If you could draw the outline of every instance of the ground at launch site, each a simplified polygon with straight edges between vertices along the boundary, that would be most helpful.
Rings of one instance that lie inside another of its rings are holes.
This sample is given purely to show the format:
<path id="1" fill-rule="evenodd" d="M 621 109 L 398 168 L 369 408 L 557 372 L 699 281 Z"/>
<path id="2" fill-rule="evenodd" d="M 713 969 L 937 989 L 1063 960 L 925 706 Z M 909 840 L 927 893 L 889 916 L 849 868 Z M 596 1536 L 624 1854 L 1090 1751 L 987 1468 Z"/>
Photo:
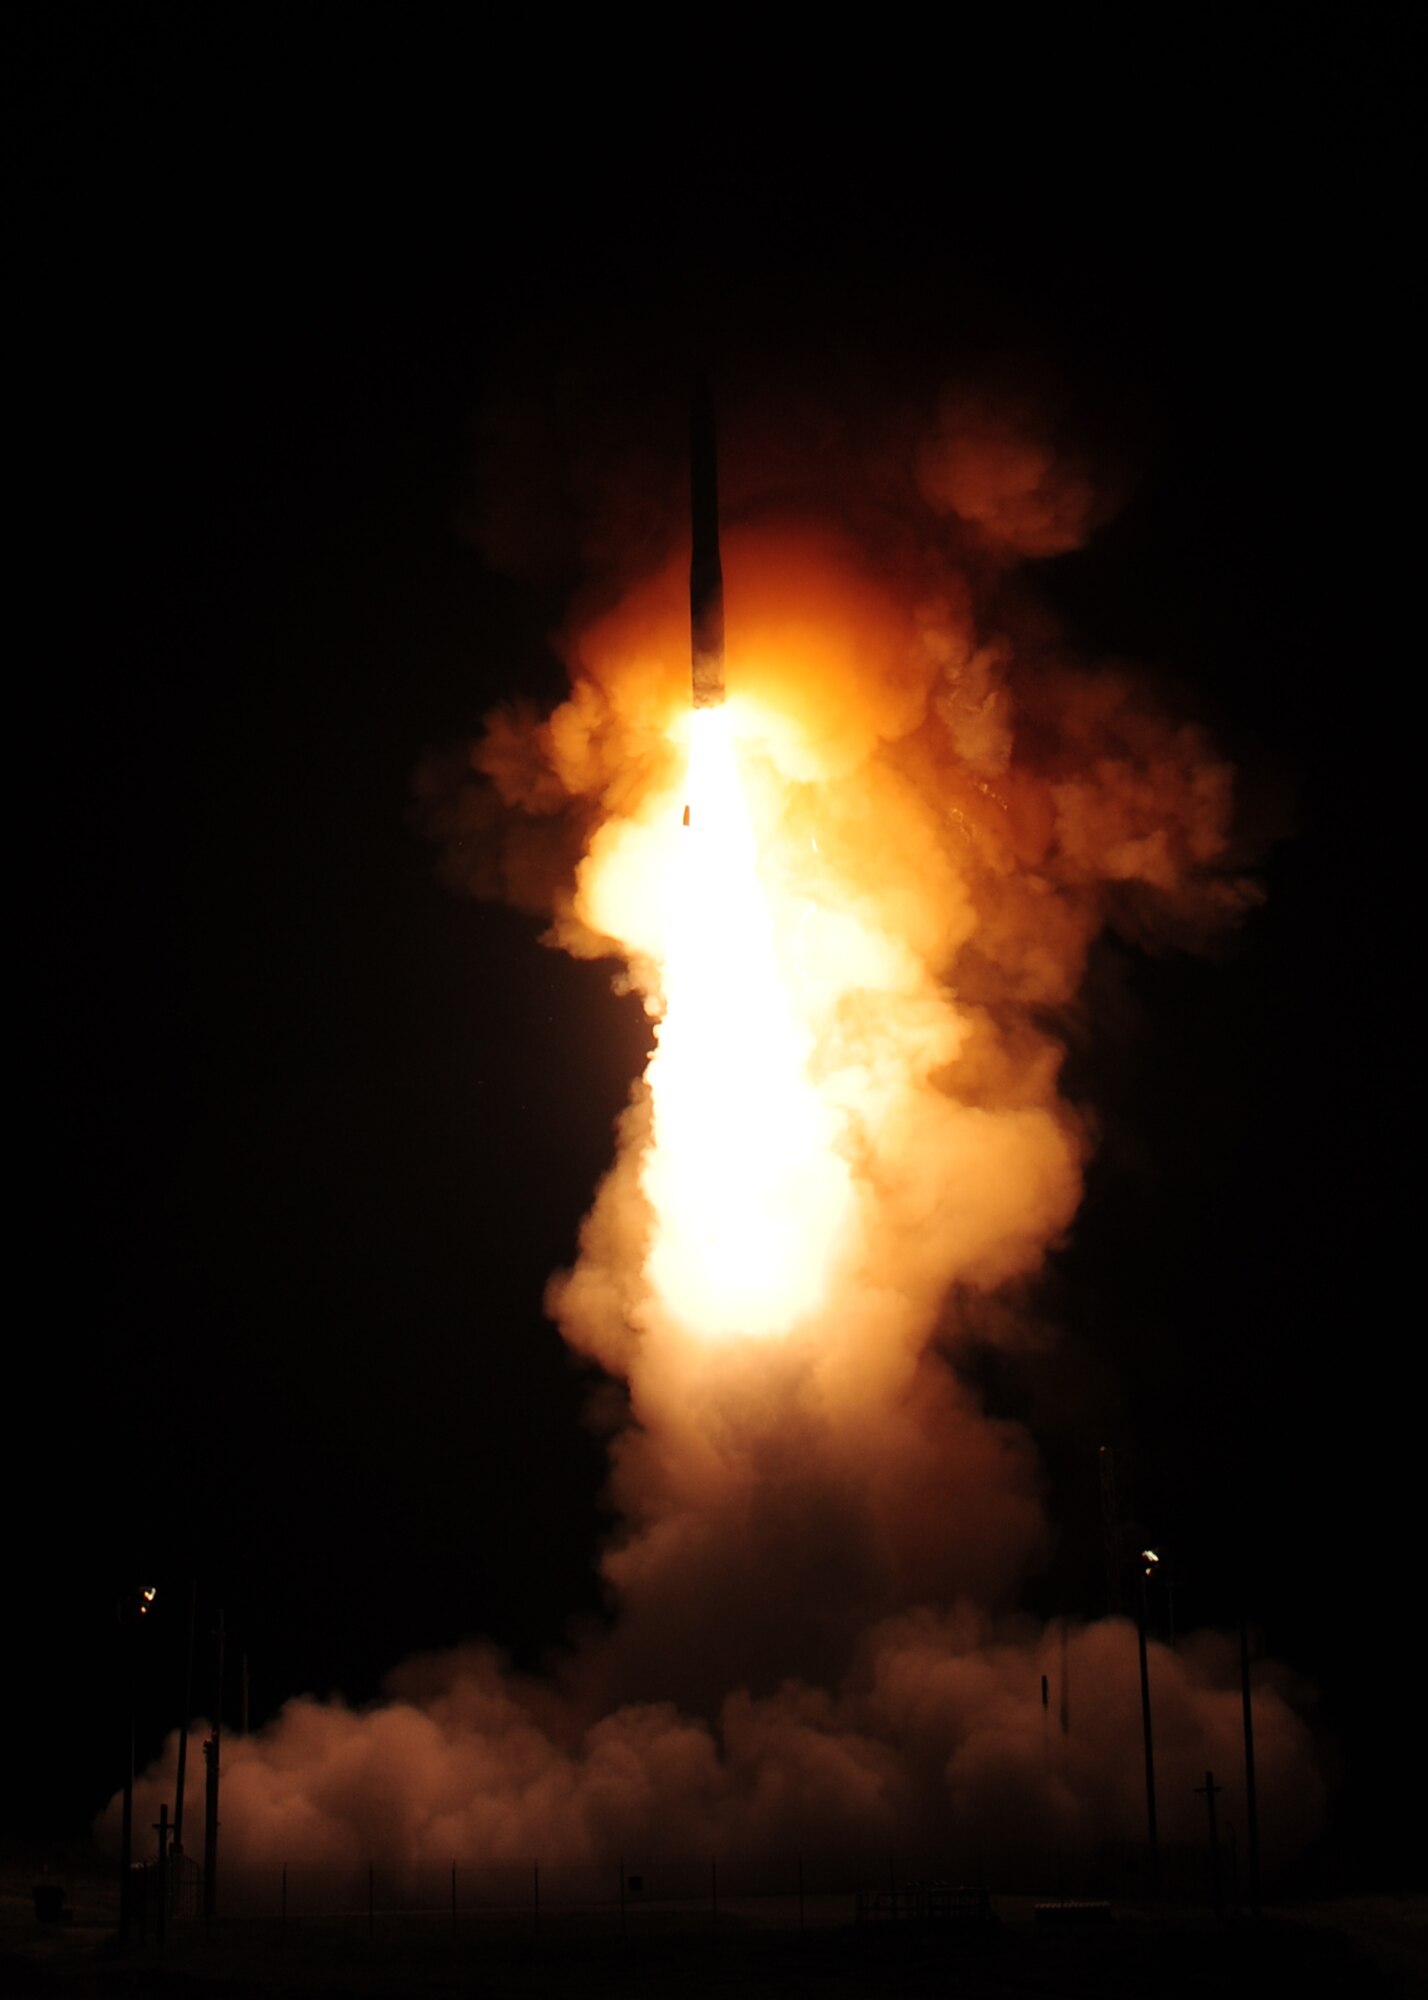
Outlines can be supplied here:
<path id="1" fill-rule="evenodd" d="M 69 1922 L 37 1922 L 32 1885 L 12 1866 L 0 1885 L 0 1994 L 96 2000 L 151 1993 L 161 2000 L 244 2000 L 244 1996 L 361 1996 L 479 1994 L 488 2000 L 673 1995 L 689 2000 L 737 1993 L 744 2000 L 834 2000 L 956 1992 L 982 2000 L 1024 1995 L 1029 2000 L 1145 2000 L 1145 1996 L 1335 1993 L 1370 2000 L 1421 1992 L 1428 1977 L 1428 1898 L 1342 1897 L 1272 1906 L 1257 1921 L 1183 1909 L 1058 1904 L 1028 1896 L 993 1898 L 986 1920 L 966 1909 L 942 1921 L 857 1921 L 851 1899 L 807 1908 L 802 1926 L 793 1903 L 721 1911 L 644 1911 L 622 1931 L 614 1913 L 568 1914 L 541 1923 L 499 1918 L 451 1929 L 439 1921 L 391 1914 L 310 1928 L 267 1921 L 183 1925 L 164 1943 L 119 1947 L 107 1878 L 75 1876 L 65 1894 Z"/>

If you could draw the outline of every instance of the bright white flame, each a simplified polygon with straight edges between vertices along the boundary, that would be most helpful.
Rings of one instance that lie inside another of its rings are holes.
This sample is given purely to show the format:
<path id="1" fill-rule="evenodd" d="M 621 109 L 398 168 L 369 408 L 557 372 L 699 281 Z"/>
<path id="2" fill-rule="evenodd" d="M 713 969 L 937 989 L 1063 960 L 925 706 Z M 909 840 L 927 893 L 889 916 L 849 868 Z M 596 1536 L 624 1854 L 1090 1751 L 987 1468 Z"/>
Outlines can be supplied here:
<path id="1" fill-rule="evenodd" d="M 826 1302 L 835 1254 L 851 1210 L 850 1176 L 836 1149 L 836 1119 L 807 1078 L 811 1041 L 782 977 L 726 706 L 694 712 L 691 719 L 687 825 L 673 824 L 663 910 L 663 1013 L 648 1074 L 654 1102 L 654 1139 L 643 1165 L 643 1184 L 656 1218 L 647 1274 L 656 1294 L 681 1324 L 699 1335 L 768 1335 L 786 1331 Z"/>

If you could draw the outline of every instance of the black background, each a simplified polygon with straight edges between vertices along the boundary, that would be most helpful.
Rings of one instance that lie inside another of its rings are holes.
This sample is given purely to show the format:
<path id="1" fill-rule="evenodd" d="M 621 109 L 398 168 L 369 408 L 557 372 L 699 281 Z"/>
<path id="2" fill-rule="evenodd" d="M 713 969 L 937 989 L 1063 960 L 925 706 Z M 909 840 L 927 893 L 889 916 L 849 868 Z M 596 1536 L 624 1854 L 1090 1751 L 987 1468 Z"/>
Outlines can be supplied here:
<path id="1" fill-rule="evenodd" d="M 604 49 L 560 75 L 422 41 L 392 15 L 265 23 L 74 12 L 12 16 L 10 661 L 21 1104 L 7 1406 L 16 1834 L 81 1827 L 119 1782 L 114 1604 L 132 1582 L 156 1579 L 141 1748 L 174 1723 L 188 1578 L 248 1659 L 255 1721 L 302 1689 L 364 1698 L 411 1651 L 483 1632 L 532 1665 L 598 1606 L 601 1452 L 581 1418 L 589 1388 L 540 1312 L 545 1277 L 569 1258 L 648 1030 L 602 969 L 539 950 L 534 922 L 450 895 L 411 820 L 412 771 L 512 692 L 554 699 L 564 679 L 549 644 L 575 573 L 521 586 L 491 572 L 456 526 L 472 416 L 528 322 L 653 314 L 708 265 L 772 352 L 808 336 L 807 292 L 876 320 L 875 286 L 926 315 L 907 338 L 924 348 L 968 301 L 1129 386 L 1146 425 L 1139 485 L 1120 520 L 1037 582 L 1081 644 L 1164 667 L 1288 814 L 1262 867 L 1266 904 L 1212 962 L 1099 951 L 1068 1075 L 1104 1125 L 1082 1217 L 1041 1298 L 1066 1338 L 1041 1371 L 986 1367 L 985 1392 L 1042 1436 L 1064 1548 L 1037 1601 L 1099 1611 L 1094 1445 L 1112 1435 L 1131 1508 L 1179 1554 L 1181 1623 L 1232 1617 L 1241 1574 L 1263 1643 L 1312 1679 L 1347 1772 L 1340 1842 L 1375 1866 L 1418 1691 L 1406 1646 L 1420 1563 L 1409 1415 L 1415 1396 L 1416 881 L 1414 639 L 1402 611 L 1400 290 L 1390 48 L 1180 52 L 1173 106 L 1148 51 L 1134 100 L 1092 86 L 1094 50 L 1057 89 L 963 64 L 912 89 L 909 58 L 855 79 L 770 69 L 607 95 Z"/>

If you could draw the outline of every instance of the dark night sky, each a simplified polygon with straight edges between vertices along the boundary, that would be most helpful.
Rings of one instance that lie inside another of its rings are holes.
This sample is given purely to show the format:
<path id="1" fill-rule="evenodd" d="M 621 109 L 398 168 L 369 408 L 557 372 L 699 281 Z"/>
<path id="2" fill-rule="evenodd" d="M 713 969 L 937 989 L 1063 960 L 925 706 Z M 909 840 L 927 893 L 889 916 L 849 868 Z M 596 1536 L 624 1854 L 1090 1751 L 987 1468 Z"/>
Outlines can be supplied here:
<path id="1" fill-rule="evenodd" d="M 1417 1557 L 1391 1548 L 1416 1507 L 1406 1440 L 1414 1059 L 1404 637 L 1395 624 L 1391 438 L 1399 396 L 1389 168 L 1359 146 L 1377 53 L 1357 51 L 1351 121 L 1324 118 L 1330 51 L 1223 89 L 1208 125 L 1065 106 L 1042 156 L 932 123 L 860 160 L 846 114 L 763 140 L 747 104 L 694 169 L 669 112 L 654 127 L 531 105 L 518 142 L 494 123 L 495 81 L 435 94 L 443 52 L 413 43 L 271 54 L 236 17 L 207 31 L 75 13 L 8 24 L 21 99 L 10 207 L 12 359 L 11 684 L 20 697 L 22 989 L 19 1273 L 8 1378 L 13 1594 L 26 1600 L 13 1666 L 36 1752 L 9 1793 L 13 1826 L 82 1824 L 119 1776 L 105 1674 L 119 1584 L 151 1574 L 171 1589 L 153 1675 L 175 1675 L 174 1605 L 193 1570 L 249 1655 L 256 1713 L 305 1688 L 366 1698 L 405 1654 L 481 1631 L 532 1663 L 597 1603 L 600 1451 L 580 1420 L 588 1388 L 540 1313 L 545 1277 L 569 1256 L 647 1032 L 607 974 L 537 949 L 534 924 L 451 896 L 411 822 L 411 774 L 424 751 L 468 736 L 495 699 L 562 686 L 547 640 L 573 577 L 523 587 L 493 574 L 455 528 L 471 416 L 527 322 L 662 309 L 684 281 L 690 216 L 715 217 L 699 251 L 774 346 L 798 340 L 806 291 L 866 306 L 870 284 L 950 325 L 970 300 L 1132 388 L 1145 464 L 1128 510 L 1086 554 L 1051 565 L 1040 586 L 1088 650 L 1120 651 L 1176 673 L 1234 754 L 1293 798 L 1294 830 L 1265 859 L 1266 905 L 1212 963 L 1102 953 L 1072 1074 L 1106 1121 L 1082 1219 L 1044 1298 L 1069 1331 L 1060 1368 L 987 1388 L 1041 1425 L 1061 1518 L 1094 1531 L 1093 1442 L 1112 1423 L 1139 1513 L 1184 1553 L 1183 1618 L 1228 1616 L 1230 1568 L 1248 1552 L 1267 1644 L 1320 1682 L 1367 1802 L 1414 1689 L 1404 1654 Z M 153 1698 L 150 1726 L 177 1721 L 177 1686 Z"/>

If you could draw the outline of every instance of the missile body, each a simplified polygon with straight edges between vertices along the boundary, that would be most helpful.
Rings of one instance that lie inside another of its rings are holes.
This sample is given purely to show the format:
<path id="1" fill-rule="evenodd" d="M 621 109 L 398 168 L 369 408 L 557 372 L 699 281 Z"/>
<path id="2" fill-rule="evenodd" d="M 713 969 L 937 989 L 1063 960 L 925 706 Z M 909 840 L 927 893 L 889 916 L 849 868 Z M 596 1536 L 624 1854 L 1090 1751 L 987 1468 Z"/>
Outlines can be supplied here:
<path id="1" fill-rule="evenodd" d="M 695 709 L 718 706 L 725 700 L 723 579 L 719 545 L 717 481 L 713 406 L 707 385 L 701 384 L 695 391 L 691 409 L 691 501 L 692 547 L 690 582 L 693 705 Z"/>

